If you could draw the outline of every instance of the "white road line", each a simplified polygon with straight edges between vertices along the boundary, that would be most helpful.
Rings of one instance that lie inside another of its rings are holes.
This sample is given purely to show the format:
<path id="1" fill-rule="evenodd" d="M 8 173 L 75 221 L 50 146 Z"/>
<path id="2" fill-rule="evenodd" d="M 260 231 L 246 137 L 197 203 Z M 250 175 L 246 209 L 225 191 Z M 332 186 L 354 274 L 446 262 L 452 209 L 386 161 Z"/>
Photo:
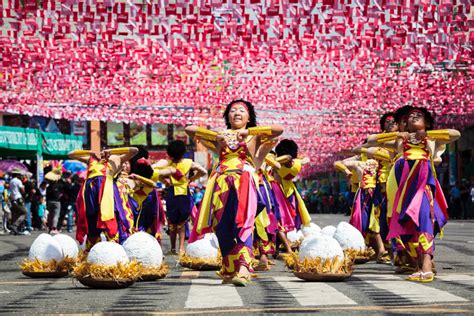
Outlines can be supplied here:
<path id="1" fill-rule="evenodd" d="M 326 283 L 316 282 L 305 282 L 294 277 L 272 277 L 276 281 L 297 300 L 300 305 L 305 306 L 317 306 L 340 305 L 356 305 L 358 304 L 345 295 Z"/>
<path id="2" fill-rule="evenodd" d="M 193 279 L 184 308 L 193 308 L 197 309 L 202 308 L 228 307 L 237 306 L 243 306 L 243 302 L 234 285 L 223 285 L 221 280 L 205 279 Z"/>
<path id="3" fill-rule="evenodd" d="M 448 274 L 450 275 L 446 275 L 436 276 L 436 278 L 441 280 L 444 281 L 453 282 L 461 284 L 470 286 L 474 286 L 474 276 L 470 275 L 458 274 Z"/>
<path id="4" fill-rule="evenodd" d="M 396 276 L 390 275 L 382 275 L 358 274 L 357 277 L 361 279 L 361 282 L 370 284 L 380 289 L 387 291 L 416 303 L 437 302 L 437 303 L 444 302 L 466 302 L 470 300 L 451 294 L 451 293 L 418 283 L 412 281 L 408 281 Z"/>

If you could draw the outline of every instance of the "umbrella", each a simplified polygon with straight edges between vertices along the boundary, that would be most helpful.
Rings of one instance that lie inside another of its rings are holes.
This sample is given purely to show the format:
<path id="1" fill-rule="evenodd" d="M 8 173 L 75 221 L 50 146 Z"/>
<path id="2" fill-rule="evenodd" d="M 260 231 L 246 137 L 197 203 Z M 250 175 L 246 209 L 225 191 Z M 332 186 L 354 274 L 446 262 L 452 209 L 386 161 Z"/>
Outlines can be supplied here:
<path id="1" fill-rule="evenodd" d="M 87 166 L 83 163 L 78 161 L 72 160 L 66 160 L 68 161 L 64 161 L 62 165 L 63 169 L 64 170 L 68 171 L 74 174 L 75 173 L 79 173 L 86 170 L 87 168 Z"/>
<path id="2" fill-rule="evenodd" d="M 14 160 L 0 160 L 0 171 L 2 171 L 6 173 L 11 173 L 14 169 L 17 170 L 21 170 L 25 175 L 28 171 L 28 168 L 22 163 L 18 161 Z"/>

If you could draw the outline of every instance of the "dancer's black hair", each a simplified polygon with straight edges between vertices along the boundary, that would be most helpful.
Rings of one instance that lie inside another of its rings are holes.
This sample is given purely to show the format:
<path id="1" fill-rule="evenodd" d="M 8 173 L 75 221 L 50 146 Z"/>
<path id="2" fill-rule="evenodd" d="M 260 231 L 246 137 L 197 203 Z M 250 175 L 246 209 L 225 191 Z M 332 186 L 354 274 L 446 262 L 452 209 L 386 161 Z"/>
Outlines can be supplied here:
<path id="1" fill-rule="evenodd" d="M 241 103 L 245 104 L 249 114 L 249 120 L 246 126 L 246 128 L 254 127 L 257 126 L 256 119 L 256 115 L 254 107 L 250 102 L 240 99 L 239 100 L 235 100 L 231 102 L 227 105 L 223 116 L 225 120 L 226 125 L 228 129 L 231 129 L 231 125 L 228 117 L 232 106 L 233 105 L 237 103 Z"/>

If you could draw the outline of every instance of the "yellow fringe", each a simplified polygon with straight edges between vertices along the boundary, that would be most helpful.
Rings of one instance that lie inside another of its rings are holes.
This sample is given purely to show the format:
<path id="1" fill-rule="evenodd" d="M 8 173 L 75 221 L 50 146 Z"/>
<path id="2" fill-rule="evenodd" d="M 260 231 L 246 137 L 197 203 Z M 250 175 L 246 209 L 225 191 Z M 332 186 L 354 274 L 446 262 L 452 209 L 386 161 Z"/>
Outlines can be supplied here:
<path id="1" fill-rule="evenodd" d="M 164 263 L 159 267 L 146 267 L 142 266 L 140 272 L 140 273 L 142 277 L 151 276 L 156 276 L 161 279 L 162 278 L 164 278 L 169 272 L 169 266 L 165 263 Z"/>
<path id="2" fill-rule="evenodd" d="M 352 260 L 354 260 L 357 258 L 373 258 L 375 255 L 376 254 L 374 250 L 370 247 L 369 247 L 364 250 L 361 251 L 361 250 L 350 248 L 344 250 L 344 255 Z"/>
<path id="3" fill-rule="evenodd" d="M 351 259 L 347 257 L 341 259 L 337 257 L 333 259 L 316 257 L 317 258 L 306 258 L 301 262 L 296 254 L 293 254 L 294 266 L 294 272 L 301 272 L 317 274 L 331 273 L 336 274 L 346 274 L 351 272 L 353 263 Z"/>
<path id="4" fill-rule="evenodd" d="M 120 262 L 116 264 L 118 265 L 110 266 L 98 264 L 92 264 L 85 261 L 78 264 L 75 268 L 72 275 L 76 278 L 81 278 L 90 277 L 94 279 L 111 280 L 126 279 L 130 279 L 137 280 L 141 276 L 142 270 L 142 264 L 134 260 L 124 264 Z"/>
<path id="5" fill-rule="evenodd" d="M 220 252 L 218 252 L 218 256 L 215 258 L 206 258 L 208 259 L 192 257 L 185 254 L 181 254 L 179 258 L 179 261 L 180 265 L 187 267 L 194 267 L 198 268 L 203 266 L 206 265 L 210 265 L 218 267 L 221 267 L 222 263 L 222 258 Z"/>
<path id="6" fill-rule="evenodd" d="M 66 256 L 63 260 L 59 261 L 53 260 L 46 262 L 42 262 L 35 258 L 34 260 L 28 259 L 24 259 L 19 265 L 23 272 L 63 272 L 72 271 L 78 262 L 77 259 Z"/>
<path id="7" fill-rule="evenodd" d="M 291 270 L 293 270 L 295 265 L 295 257 L 297 260 L 298 256 L 298 252 L 295 252 L 290 254 L 288 253 L 284 253 L 280 254 L 280 255 L 284 261 L 287 268 Z M 296 256 L 293 255 L 295 254 Z"/>

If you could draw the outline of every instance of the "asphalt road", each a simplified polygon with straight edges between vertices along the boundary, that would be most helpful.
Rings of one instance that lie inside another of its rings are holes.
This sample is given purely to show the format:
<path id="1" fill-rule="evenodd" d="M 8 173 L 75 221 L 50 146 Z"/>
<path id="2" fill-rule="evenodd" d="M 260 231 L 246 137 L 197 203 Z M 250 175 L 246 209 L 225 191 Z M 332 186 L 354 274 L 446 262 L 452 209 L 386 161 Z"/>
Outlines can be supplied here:
<path id="1" fill-rule="evenodd" d="M 319 313 L 338 315 L 342 313 L 361 314 L 408 314 L 425 313 L 474 314 L 474 225 L 474 221 L 451 221 L 446 227 L 444 239 L 436 242 L 436 260 L 439 273 L 434 283 L 423 284 L 404 281 L 403 276 L 393 275 L 393 267 L 370 262 L 357 266 L 353 276 L 345 282 L 333 283 L 312 283 L 301 281 L 288 272 L 281 261 L 270 271 L 261 273 L 247 288 L 236 288 L 231 285 L 222 285 L 212 272 L 200 272 L 184 269 L 176 264 L 176 257 L 169 256 L 165 259 L 171 267 L 170 274 L 164 279 L 152 282 L 139 282 L 126 289 L 114 290 L 100 290 L 87 288 L 70 278 L 54 279 L 30 279 L 21 274 L 18 263 L 28 255 L 29 245 L 40 232 L 35 232 L 30 236 L 0 236 L 0 313 L 10 314 L 14 313 L 29 314 L 72 313 L 76 314 L 105 313 L 120 314 L 124 313 L 185 314 L 232 314 Z M 313 220 L 322 227 L 329 224 L 336 225 L 339 221 L 349 219 L 341 215 L 316 215 Z M 164 247 L 166 253 L 170 242 L 165 238 Z"/>

